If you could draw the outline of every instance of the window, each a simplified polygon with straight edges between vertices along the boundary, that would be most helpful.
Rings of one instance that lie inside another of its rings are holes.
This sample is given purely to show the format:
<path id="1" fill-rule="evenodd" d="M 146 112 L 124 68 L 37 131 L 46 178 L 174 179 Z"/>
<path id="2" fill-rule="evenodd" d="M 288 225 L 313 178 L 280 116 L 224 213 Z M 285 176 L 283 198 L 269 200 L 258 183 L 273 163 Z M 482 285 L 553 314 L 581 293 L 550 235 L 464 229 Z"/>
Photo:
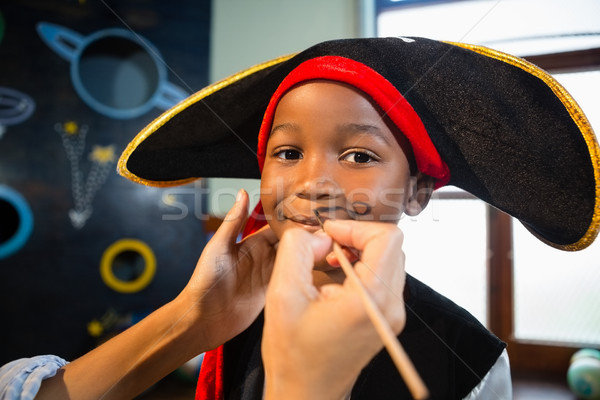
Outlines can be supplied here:
<path id="1" fill-rule="evenodd" d="M 448 265 L 461 265 L 461 260 L 435 261 L 444 248 L 433 247 L 415 250 L 424 243 L 413 243 L 411 236 L 424 238 L 407 220 L 399 224 L 406 232 L 407 271 L 469 310 L 508 344 L 511 364 L 515 372 L 565 373 L 571 356 L 578 347 L 600 345 L 600 260 L 600 239 L 586 250 L 574 253 L 561 252 L 541 243 L 509 216 L 476 200 L 455 200 L 442 194 L 431 206 L 439 218 L 437 222 L 425 211 L 419 222 L 434 224 L 442 231 L 444 245 L 459 250 L 454 252 L 466 257 L 464 263 L 473 263 L 475 269 L 456 269 L 456 276 L 448 272 Z M 523 57 L 553 74 L 574 97 L 586 113 L 596 132 L 600 132 L 600 30 L 600 24 L 595 16 L 600 15 L 600 2 L 593 0 L 501 0 L 440 1 L 416 0 L 376 0 L 377 36 L 420 36 L 438 39 L 480 44 Z M 434 261 L 427 267 L 414 260 L 413 253 L 426 254 Z M 483 287 L 483 295 L 479 288 L 460 287 L 465 281 Z M 482 313 L 478 301 L 484 301 L 488 308 Z"/>
<path id="2" fill-rule="evenodd" d="M 574 253 L 565 252 L 548 247 L 535 238 L 520 224 L 514 222 L 512 231 L 513 245 L 514 340 L 553 343 L 570 343 L 576 346 L 600 346 L 600 241 L 595 242 L 587 249 Z"/>
<path id="3" fill-rule="evenodd" d="M 423 212 L 417 217 L 403 217 L 399 224 L 404 233 L 404 246 L 406 257 L 406 271 L 413 276 L 466 309 L 485 325 L 487 324 L 487 296 L 486 281 L 487 277 L 486 230 L 486 204 L 463 191 L 451 187 L 437 191 Z"/>

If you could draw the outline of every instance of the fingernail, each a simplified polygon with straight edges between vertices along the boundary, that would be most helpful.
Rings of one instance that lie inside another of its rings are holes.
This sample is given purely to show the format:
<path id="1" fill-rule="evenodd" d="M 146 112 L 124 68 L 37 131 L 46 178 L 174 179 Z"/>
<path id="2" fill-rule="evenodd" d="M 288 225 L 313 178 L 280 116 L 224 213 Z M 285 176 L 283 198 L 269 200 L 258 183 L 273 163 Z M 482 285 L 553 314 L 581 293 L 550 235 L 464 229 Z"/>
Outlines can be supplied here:
<path id="1" fill-rule="evenodd" d="M 239 189 L 236 196 L 236 202 L 240 202 L 242 199 L 243 193 L 243 189 Z"/>
<path id="2" fill-rule="evenodd" d="M 314 235 L 320 237 L 329 237 L 329 235 L 322 230 L 319 230 L 315 232 Z"/>

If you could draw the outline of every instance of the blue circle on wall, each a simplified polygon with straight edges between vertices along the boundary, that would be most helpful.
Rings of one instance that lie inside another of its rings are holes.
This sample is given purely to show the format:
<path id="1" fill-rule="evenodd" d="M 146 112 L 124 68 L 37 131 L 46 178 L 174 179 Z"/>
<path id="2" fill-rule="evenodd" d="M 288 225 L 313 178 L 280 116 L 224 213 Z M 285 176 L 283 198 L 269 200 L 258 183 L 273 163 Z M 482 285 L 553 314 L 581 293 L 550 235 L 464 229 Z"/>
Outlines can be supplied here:
<path id="1" fill-rule="evenodd" d="M 28 240 L 33 230 L 33 214 L 27 202 L 23 196 L 12 188 L 4 185 L 0 185 L 0 219 L 2 223 L 0 226 L 0 259 L 5 258 L 20 250 Z"/>

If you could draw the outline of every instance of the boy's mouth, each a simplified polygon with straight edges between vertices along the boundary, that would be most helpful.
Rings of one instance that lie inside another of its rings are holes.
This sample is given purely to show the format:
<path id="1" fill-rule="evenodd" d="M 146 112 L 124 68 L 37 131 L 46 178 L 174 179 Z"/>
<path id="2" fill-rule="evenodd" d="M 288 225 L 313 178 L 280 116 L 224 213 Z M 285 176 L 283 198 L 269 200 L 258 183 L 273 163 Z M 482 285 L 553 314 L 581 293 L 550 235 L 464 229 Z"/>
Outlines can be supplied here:
<path id="1" fill-rule="evenodd" d="M 292 216 L 286 217 L 286 219 L 299 224 L 310 226 L 317 226 L 321 227 L 318 221 L 315 217 L 304 216 L 300 215 L 295 215 L 297 216 Z"/>
<path id="2" fill-rule="evenodd" d="M 305 214 L 306 210 L 302 211 L 290 209 L 286 210 L 281 208 L 279 213 L 280 220 L 287 220 L 302 225 L 310 227 L 321 227 L 320 221 L 316 218 L 315 211 L 317 211 L 322 221 L 329 219 L 349 219 L 349 214 L 345 208 L 337 206 L 339 207 L 319 207 L 311 208 L 308 214 Z"/>

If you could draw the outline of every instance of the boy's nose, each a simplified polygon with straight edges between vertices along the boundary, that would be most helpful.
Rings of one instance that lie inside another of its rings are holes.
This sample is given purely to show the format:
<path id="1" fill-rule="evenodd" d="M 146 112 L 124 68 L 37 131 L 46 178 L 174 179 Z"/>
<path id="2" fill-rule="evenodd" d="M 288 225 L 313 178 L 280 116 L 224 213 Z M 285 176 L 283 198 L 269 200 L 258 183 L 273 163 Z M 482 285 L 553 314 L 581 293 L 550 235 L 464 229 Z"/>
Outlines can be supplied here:
<path id="1" fill-rule="evenodd" d="M 298 190 L 297 197 L 312 199 L 334 198 L 340 196 L 343 192 L 336 180 L 335 173 L 335 167 L 330 165 L 322 160 L 306 160 L 302 173 L 302 178 Z"/>
<path id="2" fill-rule="evenodd" d="M 303 184 L 297 194 L 297 197 L 316 200 L 326 198 L 334 198 L 339 196 L 342 192 L 336 182 L 329 178 L 324 177 L 311 180 L 304 180 Z"/>

